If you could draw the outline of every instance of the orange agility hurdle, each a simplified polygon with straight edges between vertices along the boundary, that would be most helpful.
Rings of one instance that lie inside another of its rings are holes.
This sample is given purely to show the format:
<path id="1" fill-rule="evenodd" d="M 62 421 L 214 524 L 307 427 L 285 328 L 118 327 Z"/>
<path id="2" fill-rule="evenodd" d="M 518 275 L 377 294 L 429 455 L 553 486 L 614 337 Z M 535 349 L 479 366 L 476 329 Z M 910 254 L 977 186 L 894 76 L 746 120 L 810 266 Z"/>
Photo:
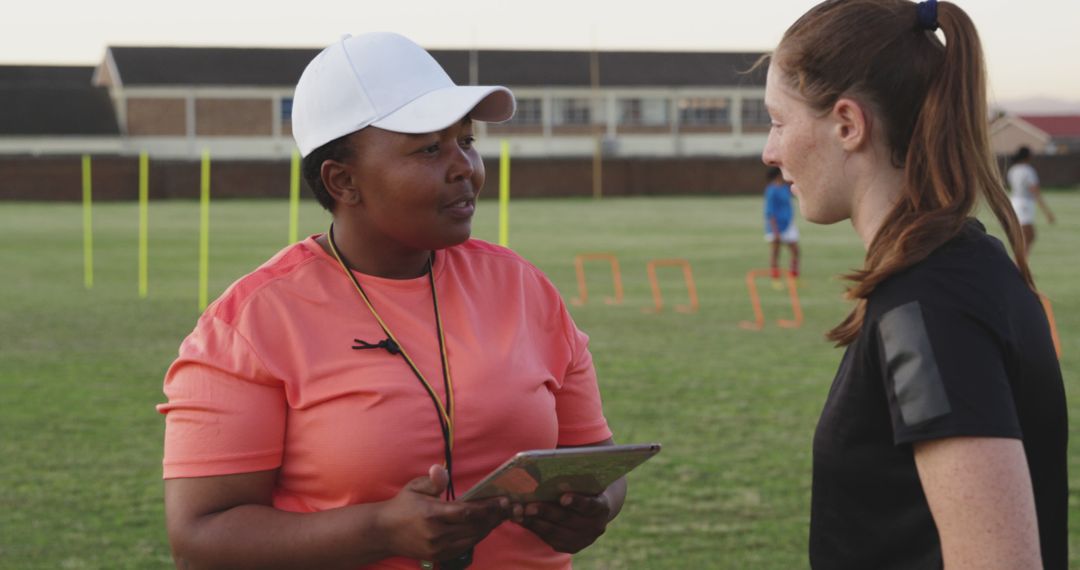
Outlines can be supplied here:
<path id="1" fill-rule="evenodd" d="M 679 312 L 688 313 L 696 312 L 699 308 L 699 302 L 690 264 L 686 259 L 676 258 L 678 259 L 660 259 L 648 261 L 647 269 L 652 289 L 654 308 L 644 308 L 644 312 L 660 312 L 663 307 L 663 300 L 656 274 L 656 267 L 661 266 L 674 266 L 681 267 L 688 292 L 689 300 L 689 305 L 676 305 L 675 310 Z"/>
<path id="2" fill-rule="evenodd" d="M 756 285 L 756 277 L 771 277 L 771 269 L 755 269 L 749 271 L 746 276 L 746 281 L 755 317 L 755 322 L 744 321 L 740 322 L 740 327 L 750 330 L 761 330 L 765 324 L 765 319 Z M 793 311 L 793 320 L 778 319 L 777 324 L 783 328 L 799 328 L 803 322 L 803 314 L 798 296 L 795 278 L 788 270 L 785 274 L 788 292 Z"/>
<path id="3" fill-rule="evenodd" d="M 1061 345 L 1052 308 L 1050 301 L 1047 297 L 1040 295 L 1040 298 L 1044 307 L 1050 328 L 1053 341 L 1058 358 L 1060 359 L 1061 355 Z"/>
<path id="4" fill-rule="evenodd" d="M 588 295 L 584 263 L 588 261 L 609 261 L 613 278 L 614 292 L 613 296 L 604 298 L 606 304 L 620 304 L 623 299 L 623 289 L 620 266 L 617 257 L 610 253 L 584 253 L 575 256 L 575 265 L 579 296 L 571 300 L 574 305 L 584 305 L 588 300 Z"/>

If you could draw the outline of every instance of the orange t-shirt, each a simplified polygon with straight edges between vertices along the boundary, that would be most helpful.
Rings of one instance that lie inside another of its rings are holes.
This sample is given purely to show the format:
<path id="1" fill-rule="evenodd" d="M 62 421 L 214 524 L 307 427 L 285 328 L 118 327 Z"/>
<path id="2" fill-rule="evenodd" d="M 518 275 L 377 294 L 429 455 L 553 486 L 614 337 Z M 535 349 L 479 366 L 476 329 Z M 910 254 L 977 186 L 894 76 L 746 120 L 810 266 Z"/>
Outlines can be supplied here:
<path id="1" fill-rule="evenodd" d="M 279 469 L 274 506 L 285 511 L 310 512 L 390 499 L 409 481 L 443 460 L 443 443 L 435 405 L 401 356 L 381 350 L 353 350 L 354 338 L 375 344 L 386 337 L 337 262 L 312 237 L 284 249 L 252 273 L 237 281 L 203 313 L 166 375 L 164 389 L 168 402 L 157 407 L 166 416 L 164 478 L 199 477 Z M 604 417 L 587 336 L 576 328 L 556 289 L 539 270 L 510 250 L 475 240 L 437 252 L 433 269 L 454 389 L 455 407 L 454 480 L 460 494 L 519 450 L 597 443 L 612 436 Z M 377 311 L 438 394 L 445 399 L 429 277 L 397 281 L 355 273 Z M 473 568 L 569 569 L 570 555 L 557 553 L 526 529 L 508 521 L 476 546 Z M 417 568 L 415 560 L 393 557 L 368 568 Z"/>

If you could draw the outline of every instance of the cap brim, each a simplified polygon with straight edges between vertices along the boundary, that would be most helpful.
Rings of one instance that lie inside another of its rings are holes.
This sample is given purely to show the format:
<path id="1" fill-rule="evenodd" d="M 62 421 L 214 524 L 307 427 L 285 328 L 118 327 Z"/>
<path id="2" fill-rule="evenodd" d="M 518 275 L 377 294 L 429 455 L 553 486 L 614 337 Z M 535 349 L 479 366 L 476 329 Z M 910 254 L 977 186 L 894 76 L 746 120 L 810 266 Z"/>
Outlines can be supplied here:
<path id="1" fill-rule="evenodd" d="M 370 125 L 389 131 L 414 134 L 440 131 L 452 125 L 468 115 L 474 120 L 489 122 L 502 122 L 512 117 L 516 106 L 514 96 L 507 88 L 499 86 L 454 86 L 430 91 Z"/>

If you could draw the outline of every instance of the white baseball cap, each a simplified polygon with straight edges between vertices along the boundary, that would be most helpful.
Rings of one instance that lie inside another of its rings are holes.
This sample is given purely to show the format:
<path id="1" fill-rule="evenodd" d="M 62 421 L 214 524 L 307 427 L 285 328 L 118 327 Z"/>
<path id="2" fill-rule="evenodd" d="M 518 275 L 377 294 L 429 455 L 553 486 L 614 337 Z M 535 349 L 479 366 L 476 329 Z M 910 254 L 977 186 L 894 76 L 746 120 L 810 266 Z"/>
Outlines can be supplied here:
<path id="1" fill-rule="evenodd" d="M 402 133 L 428 133 L 445 129 L 469 114 L 477 121 L 503 122 L 513 115 L 516 103 L 510 90 L 501 86 L 457 86 L 431 55 L 418 45 L 400 34 L 380 32 L 346 37 L 322 51 L 307 65 L 295 89 L 292 111 L 292 132 L 302 155 L 306 156 L 319 147 L 333 140 L 369 126 Z"/>

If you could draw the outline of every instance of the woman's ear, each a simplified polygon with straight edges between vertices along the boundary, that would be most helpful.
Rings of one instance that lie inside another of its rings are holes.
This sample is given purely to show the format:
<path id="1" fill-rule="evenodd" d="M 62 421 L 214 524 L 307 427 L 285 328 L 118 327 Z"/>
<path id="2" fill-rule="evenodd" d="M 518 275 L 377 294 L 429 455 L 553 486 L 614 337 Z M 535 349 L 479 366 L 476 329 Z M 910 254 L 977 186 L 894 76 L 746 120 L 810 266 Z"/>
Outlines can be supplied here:
<path id="1" fill-rule="evenodd" d="M 330 160 L 326 160 L 321 164 L 320 174 L 324 187 L 334 200 L 335 203 L 350 206 L 360 203 L 360 193 L 356 183 L 357 179 L 354 175 L 352 164 Z"/>
<path id="2" fill-rule="evenodd" d="M 834 105 L 830 114 L 835 123 L 834 132 L 843 149 L 850 152 L 858 150 L 870 142 L 870 132 L 871 128 L 870 117 L 863 105 L 851 98 L 840 98 Z"/>

